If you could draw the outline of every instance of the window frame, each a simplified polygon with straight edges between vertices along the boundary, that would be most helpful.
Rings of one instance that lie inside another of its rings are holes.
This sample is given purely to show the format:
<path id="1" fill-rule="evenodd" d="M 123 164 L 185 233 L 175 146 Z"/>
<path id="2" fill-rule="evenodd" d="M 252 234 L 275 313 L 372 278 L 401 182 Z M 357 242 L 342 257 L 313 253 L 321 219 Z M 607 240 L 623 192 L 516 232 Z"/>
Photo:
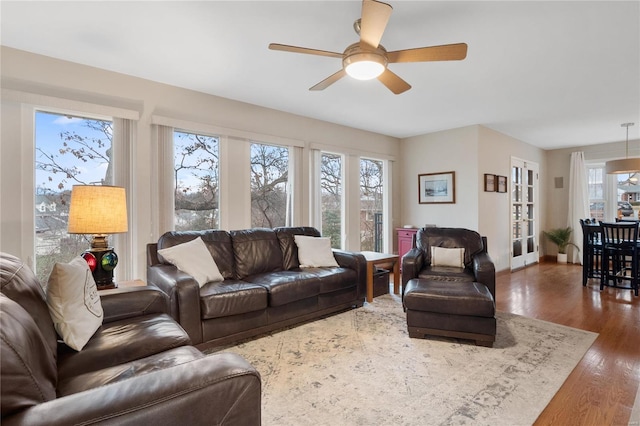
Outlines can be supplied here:
<path id="1" fill-rule="evenodd" d="M 31 195 L 27 197 L 21 197 L 21 201 L 13 208 L 20 213 L 9 213 L 21 215 L 21 235 L 32 235 L 34 238 L 24 238 L 11 246 L 11 250 L 24 260 L 29 267 L 35 270 L 35 184 L 35 166 L 36 144 L 35 137 L 36 111 L 41 111 L 64 115 L 70 115 L 95 119 L 113 121 L 117 118 L 135 121 L 139 120 L 140 112 L 122 108 L 102 105 L 62 98 L 36 94 L 3 88 L 2 93 L 2 103 L 13 103 L 19 105 L 21 125 L 20 129 L 21 169 L 21 193 Z M 125 184 L 119 185 L 125 187 L 129 197 L 132 191 L 131 174 L 130 170 L 124 170 L 120 167 L 114 171 L 114 180 L 118 184 L 118 178 L 123 175 L 127 177 Z M 132 260 L 126 258 L 120 260 L 118 279 L 128 279 L 132 269 Z M 131 238 L 119 238 L 125 252 L 130 253 L 132 248 Z M 121 154 L 123 147 L 115 148 L 115 143 L 111 146 L 114 150 L 113 158 Z M 2 215 L 7 212 L 3 208 Z M 117 148 L 121 153 L 115 153 Z M 128 163 L 133 165 L 133 159 Z"/>
<path id="2" fill-rule="evenodd" d="M 251 169 L 252 145 L 261 145 L 279 148 L 283 148 L 287 150 L 287 182 L 285 185 L 286 208 L 285 215 L 285 224 L 280 226 L 294 226 L 296 215 L 295 191 L 296 185 L 296 160 L 293 146 L 271 143 L 254 140 L 249 140 L 249 168 L 248 173 L 251 174 Z M 251 178 L 250 176 L 248 189 L 249 193 L 251 210 L 250 215 L 250 223 L 253 224 L 252 212 L 253 202 L 251 199 Z"/>
<path id="3" fill-rule="evenodd" d="M 381 199 L 382 207 L 382 242 L 381 253 L 390 253 L 389 248 L 389 242 L 390 238 L 388 236 L 387 231 L 389 227 L 388 215 L 390 210 L 387 201 L 389 192 L 387 182 L 388 160 L 374 158 L 370 156 L 360 156 L 358 161 L 359 165 L 359 177 L 360 175 L 360 168 L 363 161 L 380 162 L 382 165 L 382 178 L 380 183 L 382 187 L 382 201 Z M 359 195 L 360 193 L 361 183 L 359 178 L 358 183 Z M 360 208 L 359 213 L 360 215 L 362 200 L 359 199 Z M 360 237 L 360 245 L 363 240 Z M 360 250 L 362 249 L 361 245 Z"/>
<path id="4" fill-rule="evenodd" d="M 323 230 L 323 225 L 324 219 L 323 214 L 322 187 L 321 183 L 322 179 L 322 159 L 325 154 L 338 157 L 340 158 L 340 236 L 339 241 L 340 245 L 337 249 L 345 249 L 347 241 L 347 234 L 346 230 L 347 224 L 347 212 L 348 207 L 346 202 L 347 198 L 347 187 L 348 165 L 347 156 L 343 153 L 327 150 L 319 150 L 316 161 L 317 179 L 317 187 L 316 191 L 317 203 L 316 210 L 317 208 L 315 227 L 320 231 L 321 235 L 326 236 Z"/>
<path id="5" fill-rule="evenodd" d="M 215 229 L 221 229 L 222 206 L 221 199 L 221 168 L 222 158 L 221 154 L 222 136 L 217 134 L 212 134 L 208 132 L 199 132 L 188 130 L 181 128 L 172 128 L 171 149 L 172 166 L 171 174 L 173 183 L 175 183 L 175 140 L 176 132 L 193 135 L 213 138 L 217 139 L 218 171 L 218 192 L 217 196 L 218 200 L 218 228 Z M 175 230 L 175 191 L 176 189 L 174 184 L 172 184 L 171 193 L 171 203 L 172 207 L 171 218 L 171 230 Z"/>

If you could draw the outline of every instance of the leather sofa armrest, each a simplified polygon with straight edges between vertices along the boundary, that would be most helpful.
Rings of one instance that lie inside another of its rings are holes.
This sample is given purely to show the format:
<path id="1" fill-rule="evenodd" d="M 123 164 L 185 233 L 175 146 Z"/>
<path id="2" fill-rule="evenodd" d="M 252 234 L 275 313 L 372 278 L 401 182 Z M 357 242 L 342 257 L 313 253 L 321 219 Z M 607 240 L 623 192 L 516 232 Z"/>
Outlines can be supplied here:
<path id="1" fill-rule="evenodd" d="M 159 289 L 146 286 L 148 287 L 139 287 L 121 288 L 110 290 L 106 290 L 99 293 L 104 313 L 104 323 L 145 315 L 154 314 L 169 314 L 169 300 L 167 295 Z"/>
<path id="2" fill-rule="evenodd" d="M 495 302 L 495 266 L 489 254 L 485 252 L 477 253 L 473 258 L 473 268 L 476 281 L 485 285 L 489 290 L 493 296 Z"/>
<path id="3" fill-rule="evenodd" d="M 418 277 L 420 271 L 424 266 L 424 258 L 422 250 L 414 247 L 405 254 L 402 258 L 402 282 L 403 294 L 409 280 L 413 279 Z"/>
<path id="4" fill-rule="evenodd" d="M 237 354 L 221 353 L 208 356 L 189 362 L 74 394 L 58 398 L 32 407 L 14 415 L 2 418 L 3 426 L 16 425 L 57 425 L 80 424 L 129 425 L 151 424 L 156 425 L 182 424 L 197 425 L 223 424 L 228 426 L 235 425 L 261 425 L 261 381 L 259 373 L 245 360 Z"/>
<path id="5" fill-rule="evenodd" d="M 341 267 L 355 270 L 357 274 L 358 284 L 358 298 L 366 298 L 366 259 L 362 254 L 358 253 L 335 249 L 332 250 L 337 262 Z"/>
<path id="6" fill-rule="evenodd" d="M 169 264 L 158 264 L 147 267 L 147 281 L 149 285 L 156 287 L 163 291 L 169 297 L 170 314 L 185 330 L 188 334 L 193 344 L 196 345 L 203 342 L 201 320 L 199 286 L 196 280 L 190 275 Z"/>

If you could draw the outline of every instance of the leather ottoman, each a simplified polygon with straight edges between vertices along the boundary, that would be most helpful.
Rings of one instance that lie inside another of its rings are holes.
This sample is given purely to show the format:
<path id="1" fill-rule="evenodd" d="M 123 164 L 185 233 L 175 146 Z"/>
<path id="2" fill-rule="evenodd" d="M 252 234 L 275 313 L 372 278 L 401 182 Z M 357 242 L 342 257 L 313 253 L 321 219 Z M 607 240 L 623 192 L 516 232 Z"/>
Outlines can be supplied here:
<path id="1" fill-rule="evenodd" d="M 496 331 L 495 304 L 492 294 L 484 284 L 473 282 L 458 282 L 434 280 L 415 278 L 408 281 L 404 294 L 403 303 L 407 317 L 407 325 L 410 338 L 423 338 L 427 335 L 431 335 L 473 340 L 476 345 L 492 347 L 495 340 Z"/>

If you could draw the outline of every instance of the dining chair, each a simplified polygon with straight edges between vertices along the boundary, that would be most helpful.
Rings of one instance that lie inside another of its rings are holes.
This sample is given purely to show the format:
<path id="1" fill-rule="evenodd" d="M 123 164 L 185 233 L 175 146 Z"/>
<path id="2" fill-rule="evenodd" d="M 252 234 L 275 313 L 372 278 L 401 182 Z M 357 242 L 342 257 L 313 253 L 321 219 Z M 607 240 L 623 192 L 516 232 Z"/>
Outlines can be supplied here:
<path id="1" fill-rule="evenodd" d="M 594 218 L 593 222 L 589 219 L 584 220 L 580 218 L 580 222 L 583 233 L 583 260 L 582 264 L 583 270 L 583 285 L 585 287 L 589 278 L 596 278 L 601 279 L 602 267 L 602 227 Z"/>
<path id="2" fill-rule="evenodd" d="M 639 228 L 638 223 L 621 221 L 614 223 L 601 223 L 603 242 L 603 263 L 600 288 L 602 290 L 607 286 L 634 290 L 634 294 L 638 296 L 639 268 L 638 230 Z M 624 284 L 628 282 L 628 286 Z"/>

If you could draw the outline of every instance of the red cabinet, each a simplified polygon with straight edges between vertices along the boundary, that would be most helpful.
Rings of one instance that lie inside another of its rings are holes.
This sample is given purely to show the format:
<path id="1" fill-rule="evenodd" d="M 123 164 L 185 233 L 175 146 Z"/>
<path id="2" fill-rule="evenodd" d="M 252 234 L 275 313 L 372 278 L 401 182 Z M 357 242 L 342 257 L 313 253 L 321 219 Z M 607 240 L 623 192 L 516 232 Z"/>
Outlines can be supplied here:
<path id="1" fill-rule="evenodd" d="M 398 242 L 398 254 L 400 259 L 402 259 L 403 255 L 407 253 L 413 246 L 413 241 L 418 228 L 397 228 Z"/>

